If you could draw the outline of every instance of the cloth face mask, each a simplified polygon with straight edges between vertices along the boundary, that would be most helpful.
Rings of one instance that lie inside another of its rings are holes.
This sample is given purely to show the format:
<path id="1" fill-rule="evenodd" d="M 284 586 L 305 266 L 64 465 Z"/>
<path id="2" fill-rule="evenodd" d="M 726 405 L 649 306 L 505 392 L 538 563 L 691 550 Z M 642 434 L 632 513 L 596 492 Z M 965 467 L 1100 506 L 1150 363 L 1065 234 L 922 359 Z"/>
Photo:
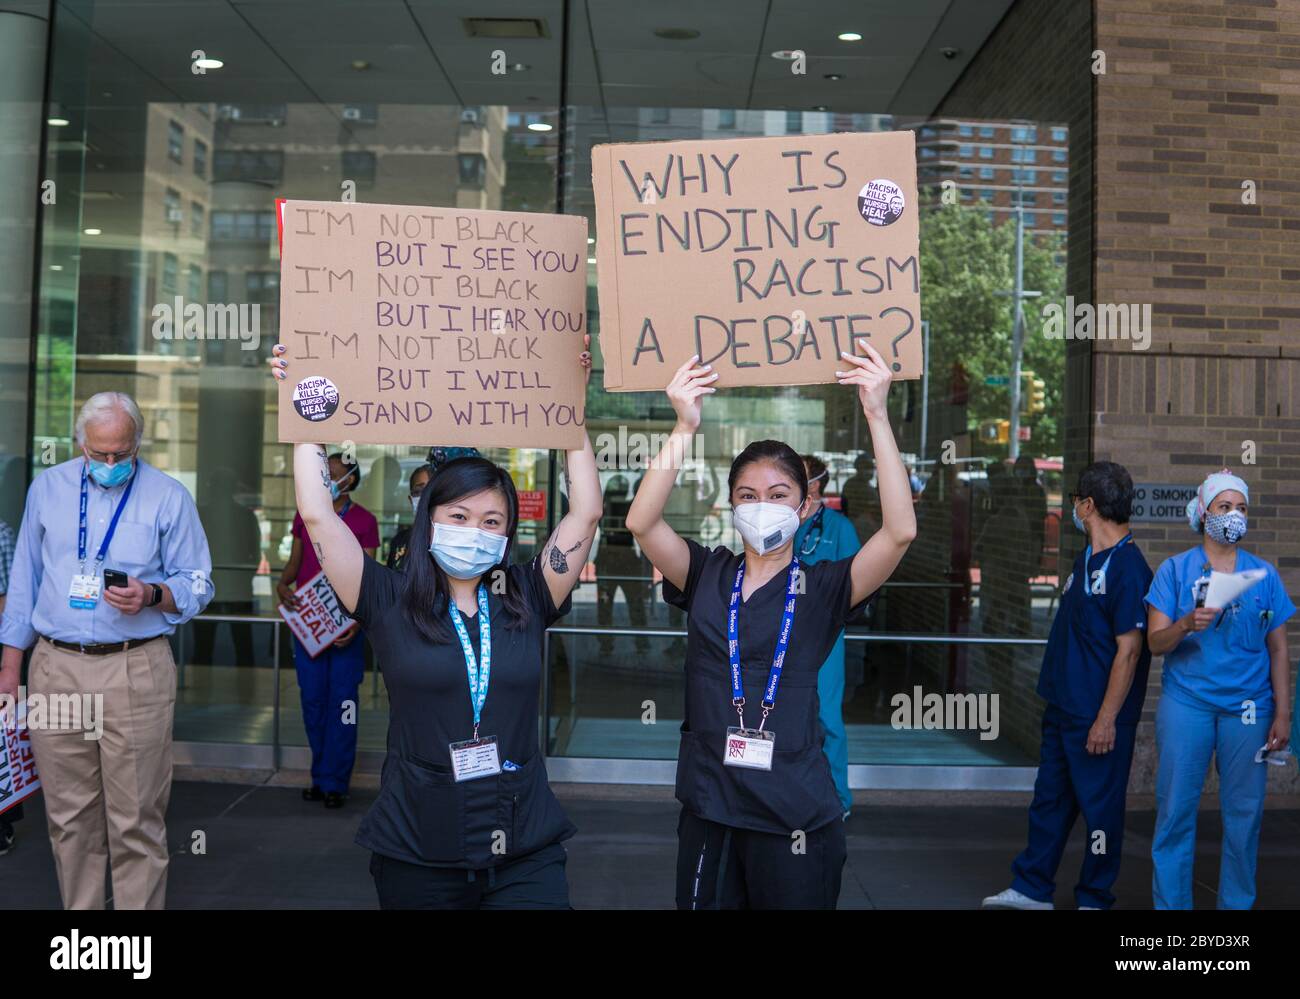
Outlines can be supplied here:
<path id="1" fill-rule="evenodd" d="M 1224 514 L 1206 515 L 1204 526 L 1205 534 L 1217 542 L 1224 544 L 1236 544 L 1247 532 L 1247 517 L 1239 511 L 1234 510 Z"/>

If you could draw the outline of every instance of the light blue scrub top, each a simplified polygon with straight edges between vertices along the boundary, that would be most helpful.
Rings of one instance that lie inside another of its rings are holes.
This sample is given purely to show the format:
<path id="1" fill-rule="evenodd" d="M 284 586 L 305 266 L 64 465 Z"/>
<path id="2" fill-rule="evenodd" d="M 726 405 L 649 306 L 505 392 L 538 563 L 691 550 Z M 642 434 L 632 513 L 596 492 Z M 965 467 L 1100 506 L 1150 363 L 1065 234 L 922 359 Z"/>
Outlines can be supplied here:
<path id="1" fill-rule="evenodd" d="M 1226 712 L 1242 712 L 1244 701 L 1251 700 L 1259 710 L 1272 709 L 1271 665 L 1266 643 L 1267 633 L 1284 625 L 1297 609 L 1285 591 L 1276 568 L 1238 547 L 1235 572 L 1264 568 L 1269 575 L 1244 592 L 1205 631 L 1189 633 L 1164 658 L 1162 686 L 1164 693 L 1196 706 L 1208 705 Z M 1176 622 L 1195 608 L 1194 584 L 1207 572 L 1205 550 L 1199 546 L 1164 561 L 1157 571 L 1144 601 Z"/>
<path id="2" fill-rule="evenodd" d="M 818 532 L 813 531 L 813 517 L 801 524 L 796 533 L 794 550 L 802 562 L 808 564 L 836 560 L 856 555 L 861 546 L 855 529 L 849 518 L 837 511 L 826 506 L 823 510 Z"/>

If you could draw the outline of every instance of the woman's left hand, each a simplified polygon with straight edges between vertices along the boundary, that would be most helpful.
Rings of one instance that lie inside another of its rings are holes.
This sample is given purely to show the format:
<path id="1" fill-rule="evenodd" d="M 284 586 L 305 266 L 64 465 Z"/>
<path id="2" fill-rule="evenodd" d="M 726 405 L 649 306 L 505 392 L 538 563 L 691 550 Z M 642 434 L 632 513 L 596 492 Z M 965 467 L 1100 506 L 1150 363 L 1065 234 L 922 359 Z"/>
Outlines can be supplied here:
<path id="1" fill-rule="evenodd" d="M 892 379 L 892 374 L 888 365 L 878 351 L 865 340 L 857 341 L 867 353 L 863 356 L 842 352 L 840 357 L 853 365 L 849 371 L 835 371 L 841 384 L 850 384 L 858 386 L 858 395 L 867 419 L 887 419 L 887 398 Z"/>
<path id="2" fill-rule="evenodd" d="M 1267 744 L 1268 751 L 1285 749 L 1289 743 L 1291 722 L 1290 718 L 1280 718 L 1275 716 L 1270 728 Z"/>
<path id="3" fill-rule="evenodd" d="M 592 354 L 590 350 L 590 334 L 584 334 L 584 350 L 579 354 L 580 364 L 584 368 L 585 384 L 589 384 L 592 368 Z"/>

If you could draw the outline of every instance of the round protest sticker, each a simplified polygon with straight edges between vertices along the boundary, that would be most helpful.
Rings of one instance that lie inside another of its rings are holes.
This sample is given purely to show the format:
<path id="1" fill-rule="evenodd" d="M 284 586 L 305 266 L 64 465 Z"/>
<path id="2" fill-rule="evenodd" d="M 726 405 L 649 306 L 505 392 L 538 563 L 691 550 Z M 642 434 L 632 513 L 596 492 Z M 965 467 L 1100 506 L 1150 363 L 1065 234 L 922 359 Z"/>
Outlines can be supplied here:
<path id="1" fill-rule="evenodd" d="M 892 181 L 885 179 L 875 179 L 863 186 L 858 195 L 858 206 L 861 216 L 869 223 L 878 226 L 887 226 L 901 218 L 905 205 L 905 201 L 901 188 Z"/>
<path id="2" fill-rule="evenodd" d="M 324 421 L 333 415 L 339 404 L 339 392 L 333 382 L 323 376 L 312 376 L 298 382 L 294 388 L 292 398 L 295 409 L 303 418 L 313 422 Z"/>

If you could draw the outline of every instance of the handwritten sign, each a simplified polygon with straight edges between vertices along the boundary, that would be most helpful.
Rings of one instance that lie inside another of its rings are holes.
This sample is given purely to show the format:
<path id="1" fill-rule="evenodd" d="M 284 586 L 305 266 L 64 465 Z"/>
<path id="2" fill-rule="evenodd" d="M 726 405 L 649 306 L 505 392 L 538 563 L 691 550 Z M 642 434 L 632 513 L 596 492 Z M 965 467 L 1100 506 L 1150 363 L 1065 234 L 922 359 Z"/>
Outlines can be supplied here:
<path id="1" fill-rule="evenodd" d="M 585 380 L 578 360 L 586 328 L 587 222 L 574 216 L 387 205 L 286 200 L 281 202 L 281 340 L 289 349 L 289 377 L 279 387 L 279 437 L 286 442 L 341 440 L 375 444 L 444 442 L 464 445 L 569 448 L 581 446 L 585 416 Z"/>
<path id="2" fill-rule="evenodd" d="M 314 658 L 351 627 L 354 622 L 342 608 L 336 595 L 322 571 L 315 575 L 296 591 L 298 608 L 291 610 L 282 604 L 277 608 L 293 633 L 303 645 L 309 656 Z"/>
<path id="3" fill-rule="evenodd" d="M 16 705 L 16 715 L 7 713 L 5 718 L 0 722 L 0 814 L 4 813 L 40 789 L 41 785 L 31 747 L 29 730 L 26 724 L 26 700 Z"/>
<path id="4" fill-rule="evenodd" d="M 863 337 L 892 365 L 896 378 L 918 378 L 921 372 L 920 286 L 914 133 L 904 132 L 602 145 L 591 150 L 596 211 L 600 339 L 607 391 L 663 389 L 682 362 L 695 352 L 719 372 L 718 386 L 833 383 L 841 352 Z"/>

